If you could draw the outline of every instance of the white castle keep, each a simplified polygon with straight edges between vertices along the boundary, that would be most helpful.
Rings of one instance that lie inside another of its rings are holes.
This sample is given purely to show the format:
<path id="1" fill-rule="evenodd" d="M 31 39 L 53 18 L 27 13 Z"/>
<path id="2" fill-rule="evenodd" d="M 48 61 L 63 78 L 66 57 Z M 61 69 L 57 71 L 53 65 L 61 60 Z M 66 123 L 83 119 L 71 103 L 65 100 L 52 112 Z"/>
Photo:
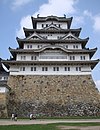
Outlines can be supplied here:
<path id="1" fill-rule="evenodd" d="M 25 117 L 31 112 L 42 115 L 49 116 L 80 116 L 84 115 L 87 116 L 91 115 L 100 116 L 100 96 L 98 91 L 95 87 L 95 85 L 92 78 L 91 73 L 94 68 L 99 61 L 99 59 L 93 60 L 92 58 L 97 50 L 97 48 L 90 49 L 85 47 L 89 39 L 90 38 L 82 39 L 79 36 L 82 28 L 75 29 L 71 29 L 72 17 L 71 18 L 52 16 L 43 17 L 37 16 L 37 18 L 31 17 L 33 29 L 23 28 L 25 35 L 25 39 L 16 38 L 18 43 L 18 48 L 15 49 L 9 48 L 9 50 L 12 56 L 9 60 L 1 60 L 5 65 L 9 66 L 9 71 L 8 86 L 10 87 L 9 91 L 9 95 L 7 99 L 7 114 L 10 115 L 12 111 L 17 112 L 20 117 Z"/>
<path id="2" fill-rule="evenodd" d="M 30 29 L 24 28 L 25 38 L 23 39 L 16 38 L 19 46 L 17 49 L 8 48 L 11 53 L 13 57 L 11 60 L 5 61 L 6 63 L 10 65 L 10 75 L 86 75 L 91 74 L 91 70 L 93 70 L 93 69 L 98 62 L 98 60 L 93 60 L 91 59 L 95 52 L 96 52 L 97 48 L 92 49 L 86 48 L 86 45 L 89 39 L 90 38 L 83 39 L 79 38 L 79 35 L 81 31 L 81 28 L 77 29 L 70 29 L 71 24 L 72 20 L 72 17 L 70 18 L 51 16 L 47 16 L 49 17 L 39 17 L 35 18 L 31 16 L 32 20 L 33 29 Z"/>

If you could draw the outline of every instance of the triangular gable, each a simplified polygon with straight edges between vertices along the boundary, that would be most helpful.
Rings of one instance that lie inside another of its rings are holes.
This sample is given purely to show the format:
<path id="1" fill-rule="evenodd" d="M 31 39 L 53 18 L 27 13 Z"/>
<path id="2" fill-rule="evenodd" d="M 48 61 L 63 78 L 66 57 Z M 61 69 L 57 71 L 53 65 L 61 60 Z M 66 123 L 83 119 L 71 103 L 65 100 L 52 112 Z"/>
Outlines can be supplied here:
<path id="1" fill-rule="evenodd" d="M 57 27 L 55 24 L 51 23 L 49 26 L 44 28 L 46 30 L 60 30 L 62 28 Z"/>
<path id="2" fill-rule="evenodd" d="M 25 39 L 30 40 L 43 40 L 44 38 L 36 33 L 35 31 L 34 33 Z"/>
<path id="3" fill-rule="evenodd" d="M 80 39 L 76 37 L 71 33 L 68 34 L 61 38 L 64 40 L 78 40 Z"/>

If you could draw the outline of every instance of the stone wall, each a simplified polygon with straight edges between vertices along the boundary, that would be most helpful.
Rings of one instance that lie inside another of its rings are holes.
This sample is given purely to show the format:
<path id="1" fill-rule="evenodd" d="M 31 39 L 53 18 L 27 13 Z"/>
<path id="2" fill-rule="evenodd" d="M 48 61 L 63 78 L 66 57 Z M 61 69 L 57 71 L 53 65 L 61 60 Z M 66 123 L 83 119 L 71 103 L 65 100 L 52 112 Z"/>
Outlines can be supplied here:
<path id="1" fill-rule="evenodd" d="M 18 114 L 18 116 L 24 117 L 28 116 L 30 112 L 41 115 L 42 116 L 81 116 L 85 115 L 92 116 L 100 116 L 100 96 L 98 91 L 95 87 L 95 85 L 92 79 L 91 75 L 77 75 L 73 76 L 69 75 L 65 76 L 63 75 L 57 76 L 51 75 L 53 76 L 10 76 L 8 82 L 9 87 L 11 87 L 11 90 L 9 96 L 9 100 L 8 111 L 9 115 L 13 112 L 19 113 Z"/>
<path id="2" fill-rule="evenodd" d="M 7 106 L 7 93 L 0 93 L 0 117 L 3 118 L 8 117 Z"/>

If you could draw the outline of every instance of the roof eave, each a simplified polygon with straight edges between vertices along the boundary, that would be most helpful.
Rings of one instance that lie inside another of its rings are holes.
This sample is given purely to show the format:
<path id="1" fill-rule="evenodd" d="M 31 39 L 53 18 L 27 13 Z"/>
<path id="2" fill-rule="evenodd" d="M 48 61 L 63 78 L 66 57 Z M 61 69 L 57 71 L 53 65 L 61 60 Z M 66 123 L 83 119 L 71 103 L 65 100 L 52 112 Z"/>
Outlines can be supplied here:
<path id="1" fill-rule="evenodd" d="M 91 49 L 90 56 L 90 60 L 96 52 L 97 50 L 97 48 L 93 48 L 95 49 Z"/>

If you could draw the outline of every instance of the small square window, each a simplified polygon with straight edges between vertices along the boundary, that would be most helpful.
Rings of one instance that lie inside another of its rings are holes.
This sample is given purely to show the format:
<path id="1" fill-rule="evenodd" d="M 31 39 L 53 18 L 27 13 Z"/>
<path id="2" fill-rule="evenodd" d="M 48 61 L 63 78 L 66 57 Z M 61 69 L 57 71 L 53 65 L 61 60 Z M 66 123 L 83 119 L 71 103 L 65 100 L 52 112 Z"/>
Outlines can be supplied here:
<path id="1" fill-rule="evenodd" d="M 53 67 L 53 71 L 55 71 L 55 67 Z"/>
<path id="2" fill-rule="evenodd" d="M 57 71 L 59 71 L 59 67 L 57 67 Z"/>
<path id="3" fill-rule="evenodd" d="M 68 48 L 68 45 L 64 46 L 67 48 Z"/>
<path id="4" fill-rule="evenodd" d="M 76 48 L 78 48 L 78 45 L 76 45 Z"/>
<path id="5" fill-rule="evenodd" d="M 48 27 L 48 24 L 46 24 L 46 27 Z"/>
<path id="6" fill-rule="evenodd" d="M 48 67 L 42 67 L 42 71 L 48 71 Z"/>
<path id="7" fill-rule="evenodd" d="M 44 24 L 42 24 L 42 29 L 44 26 Z"/>
<path id="8" fill-rule="evenodd" d="M 33 67 L 31 67 L 31 71 L 33 71 Z"/>
<path id="9" fill-rule="evenodd" d="M 53 71 L 59 71 L 59 67 L 53 67 Z"/>
<path id="10" fill-rule="evenodd" d="M 34 56 L 31 56 L 31 60 L 35 59 L 34 58 Z"/>
<path id="11" fill-rule="evenodd" d="M 65 67 L 65 71 L 67 71 L 67 67 Z"/>
<path id="12" fill-rule="evenodd" d="M 44 71 L 44 67 L 42 67 L 42 71 Z"/>
<path id="13" fill-rule="evenodd" d="M 32 48 L 32 45 L 30 45 L 30 48 Z"/>
<path id="14" fill-rule="evenodd" d="M 36 71 L 36 67 L 34 67 L 34 71 Z"/>
<path id="15" fill-rule="evenodd" d="M 76 71 L 81 71 L 81 67 L 76 67 Z"/>
<path id="16" fill-rule="evenodd" d="M 29 48 L 29 45 L 27 45 L 27 48 Z"/>
<path id="17" fill-rule="evenodd" d="M 84 61 L 85 60 L 85 56 L 83 56 Z"/>
<path id="18" fill-rule="evenodd" d="M 68 71 L 70 71 L 70 67 L 68 67 Z"/>
<path id="19" fill-rule="evenodd" d="M 78 71 L 78 67 L 76 67 L 76 71 Z"/>
<path id="20" fill-rule="evenodd" d="M 73 45 L 73 48 L 75 48 L 75 45 Z"/>
<path id="21" fill-rule="evenodd" d="M 48 71 L 48 67 L 45 67 L 45 71 Z"/>
<path id="22" fill-rule="evenodd" d="M 25 67 L 20 67 L 20 71 L 25 71 Z"/>
<path id="23" fill-rule="evenodd" d="M 79 67 L 79 71 L 81 71 L 81 67 Z"/>
<path id="24" fill-rule="evenodd" d="M 26 60 L 26 56 L 21 56 L 21 60 Z"/>
<path id="25" fill-rule="evenodd" d="M 75 56 L 73 56 L 73 60 L 75 60 Z"/>

